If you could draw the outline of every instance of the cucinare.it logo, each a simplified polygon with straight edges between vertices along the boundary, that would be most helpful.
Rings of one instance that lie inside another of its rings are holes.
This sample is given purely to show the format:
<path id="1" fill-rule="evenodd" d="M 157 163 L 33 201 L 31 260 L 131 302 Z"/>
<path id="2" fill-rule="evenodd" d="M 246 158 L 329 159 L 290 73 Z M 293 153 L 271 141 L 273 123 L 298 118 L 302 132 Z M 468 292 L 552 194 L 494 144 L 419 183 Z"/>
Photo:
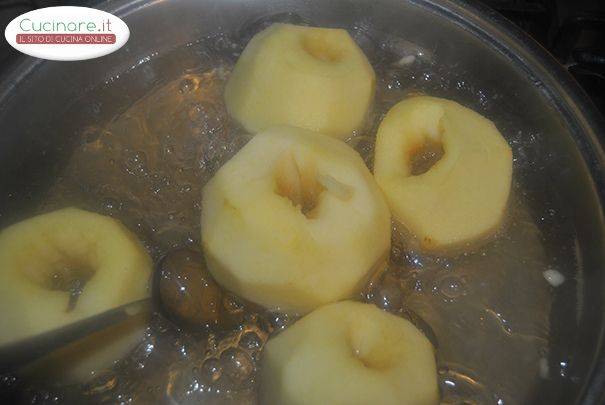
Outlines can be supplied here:
<path id="1" fill-rule="evenodd" d="M 90 59 L 106 55 L 119 49 L 127 42 L 130 33 L 126 24 L 119 18 L 109 13 L 99 10 L 84 7 L 63 6 L 38 9 L 21 15 L 10 22 L 7 26 L 5 32 L 5 37 L 11 46 L 23 53 L 43 59 L 68 61 Z"/>

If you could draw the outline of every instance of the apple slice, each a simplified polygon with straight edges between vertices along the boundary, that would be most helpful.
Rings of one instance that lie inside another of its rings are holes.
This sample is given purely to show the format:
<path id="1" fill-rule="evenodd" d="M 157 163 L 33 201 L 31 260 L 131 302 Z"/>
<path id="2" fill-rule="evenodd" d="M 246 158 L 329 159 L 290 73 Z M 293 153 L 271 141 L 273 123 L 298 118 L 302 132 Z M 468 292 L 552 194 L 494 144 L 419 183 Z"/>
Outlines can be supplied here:
<path id="1" fill-rule="evenodd" d="M 225 101 L 229 113 L 249 131 L 255 133 L 276 125 L 290 125 L 308 129 L 343 139 L 363 126 L 374 96 L 375 74 L 365 55 L 345 30 L 307 27 L 284 24 L 274 24 L 253 37 L 238 60 L 225 89 Z"/>
<path id="2" fill-rule="evenodd" d="M 382 194 L 360 156 L 346 144 L 329 137 L 294 127 L 279 127 L 258 134 L 216 173 L 203 189 L 201 225 L 202 244 L 209 269 L 215 279 L 227 289 L 253 302 L 275 310 L 304 313 L 318 306 L 352 296 L 358 291 L 376 267 L 384 263 L 390 247 L 390 213 Z"/>
<path id="3" fill-rule="evenodd" d="M 431 97 L 420 96 L 407 99 L 394 106 L 383 120 L 378 130 L 375 152 L 374 174 L 377 182 L 385 193 L 395 219 L 401 223 L 416 237 L 422 250 L 456 249 L 471 241 L 486 237 L 498 227 L 505 213 L 511 185 L 512 169 L 512 153 L 510 147 L 492 122 L 475 112 L 452 101 Z"/>
<path id="4" fill-rule="evenodd" d="M 260 370 L 260 403 L 268 405 L 361 404 L 401 405 L 405 404 L 420 405 L 437 404 L 439 400 L 436 365 L 433 347 L 426 337 L 408 321 L 368 304 L 346 301 L 322 307 L 305 316 L 276 337 L 269 340 L 263 351 Z"/>

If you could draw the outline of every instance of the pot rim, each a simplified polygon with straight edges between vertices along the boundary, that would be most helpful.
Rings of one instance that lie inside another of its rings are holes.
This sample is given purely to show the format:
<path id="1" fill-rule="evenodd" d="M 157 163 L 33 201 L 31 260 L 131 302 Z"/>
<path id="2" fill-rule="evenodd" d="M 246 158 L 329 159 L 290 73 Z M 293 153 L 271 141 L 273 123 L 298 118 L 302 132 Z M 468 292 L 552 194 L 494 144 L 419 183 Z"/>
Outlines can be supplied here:
<path id="1" fill-rule="evenodd" d="M 599 138 L 598 134 L 605 135 L 605 119 L 589 97 L 567 70 L 540 44 L 512 22 L 499 13 L 475 0 L 411 0 L 412 3 L 428 8 L 452 20 L 495 48 L 508 59 L 525 70 L 536 83 L 542 84 L 543 92 L 562 116 L 585 163 L 590 174 L 594 191 L 597 196 L 601 215 L 598 221 L 604 226 L 603 209 L 605 198 L 605 138 Z M 602 320 L 598 335 L 598 344 L 595 357 L 575 402 L 585 404 L 599 404 L 605 402 L 605 326 Z"/>

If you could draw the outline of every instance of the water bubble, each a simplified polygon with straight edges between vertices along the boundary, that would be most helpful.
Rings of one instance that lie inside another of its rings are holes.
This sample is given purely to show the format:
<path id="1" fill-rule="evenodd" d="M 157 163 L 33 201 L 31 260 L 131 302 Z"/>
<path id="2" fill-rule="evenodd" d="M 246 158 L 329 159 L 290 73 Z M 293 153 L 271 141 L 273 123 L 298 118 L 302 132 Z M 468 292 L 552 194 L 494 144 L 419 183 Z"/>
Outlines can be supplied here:
<path id="1" fill-rule="evenodd" d="M 0 377 L 0 387 L 4 390 L 8 388 L 9 389 L 16 385 L 18 381 L 18 379 L 15 375 L 11 374 L 1 374 Z"/>
<path id="2" fill-rule="evenodd" d="M 437 283 L 436 289 L 438 293 L 445 301 L 449 302 L 453 302 L 461 296 L 466 294 L 466 283 L 464 279 L 456 275 L 449 275 L 441 278 Z"/>
<path id="3" fill-rule="evenodd" d="M 55 393 L 44 389 L 37 390 L 26 390 L 23 394 L 23 403 L 27 403 L 39 405 L 60 403 L 61 397 Z"/>
<path id="4" fill-rule="evenodd" d="M 277 333 L 287 328 L 290 324 L 294 322 L 294 320 L 292 316 L 288 314 L 282 313 L 272 313 L 269 318 L 273 331 Z"/>
<path id="5" fill-rule="evenodd" d="M 245 352 L 235 348 L 230 348 L 222 353 L 220 358 L 224 373 L 234 382 L 239 385 L 245 382 L 251 375 L 254 369 L 254 366 L 251 359 Z"/>
<path id="6" fill-rule="evenodd" d="M 424 266 L 424 258 L 416 252 L 415 251 L 411 251 L 406 253 L 405 257 L 407 264 L 413 268 L 423 268 Z"/>
<path id="7" fill-rule="evenodd" d="M 455 84 L 455 88 L 458 90 L 463 90 L 468 89 L 468 85 L 467 85 L 466 81 L 462 80 L 457 80 Z"/>
<path id="8" fill-rule="evenodd" d="M 141 151 L 136 151 L 124 150 L 125 157 L 124 162 L 124 168 L 127 173 L 134 176 L 141 175 L 146 175 L 146 156 L 145 152 Z"/>
<path id="9" fill-rule="evenodd" d="M 386 77 L 385 81 L 386 85 L 386 89 L 390 91 L 399 90 L 400 90 L 405 87 L 405 83 L 399 75 L 398 73 L 394 73 Z"/>
<path id="10" fill-rule="evenodd" d="M 166 385 L 166 396 L 179 403 L 191 403 L 190 400 L 197 399 L 198 395 L 206 390 L 206 385 L 204 384 L 203 377 L 197 368 L 188 366 L 185 362 L 172 367 L 168 374 L 168 381 Z"/>
<path id="11" fill-rule="evenodd" d="M 254 312 L 249 312 L 246 317 L 245 331 L 252 331 L 258 335 L 264 342 L 269 334 L 273 331 L 273 325 L 270 318 L 271 318 L 272 314 L 267 312 L 263 309 L 259 307 L 255 307 L 250 309 Z"/>
<path id="12" fill-rule="evenodd" d="M 106 198 L 103 202 L 104 207 L 108 210 L 113 210 L 116 204 L 116 202 L 114 199 L 110 198 Z"/>
<path id="13" fill-rule="evenodd" d="M 374 302 L 381 308 L 391 312 L 399 312 L 403 307 L 403 291 L 396 276 L 391 273 L 386 273 L 383 277 L 381 283 L 378 285 L 374 294 Z"/>
<path id="14" fill-rule="evenodd" d="M 164 145 L 163 151 L 165 155 L 172 155 L 170 154 L 174 153 L 174 146 L 170 144 L 165 144 L 167 145 Z"/>
<path id="15" fill-rule="evenodd" d="M 150 174 L 150 179 L 154 185 L 155 185 L 159 188 L 160 188 L 164 186 L 170 186 L 171 182 L 170 176 L 162 171 L 156 171 Z"/>
<path id="16" fill-rule="evenodd" d="M 244 305 L 242 301 L 236 296 L 231 294 L 226 294 L 223 300 L 223 305 L 225 309 L 228 313 L 233 315 L 238 314 L 243 314 L 244 309 Z"/>
<path id="17" fill-rule="evenodd" d="M 219 380 L 223 372 L 221 364 L 217 359 L 213 358 L 208 358 L 210 359 L 205 360 L 202 366 L 202 371 L 206 376 L 209 382 L 213 383 Z"/>
<path id="18" fill-rule="evenodd" d="M 199 88 L 199 80 L 193 77 L 184 77 L 179 84 L 179 91 L 182 95 L 183 94 L 195 91 Z"/>
<path id="19" fill-rule="evenodd" d="M 262 338 L 256 333 L 252 331 L 246 333 L 240 338 L 239 345 L 243 348 L 249 350 L 258 350 L 263 347 L 264 342 Z"/>
<path id="20" fill-rule="evenodd" d="M 123 202 L 116 199 L 117 198 L 109 197 L 105 197 L 102 201 L 102 206 L 104 211 L 106 212 L 110 215 L 116 211 L 122 210 L 123 206 Z"/>

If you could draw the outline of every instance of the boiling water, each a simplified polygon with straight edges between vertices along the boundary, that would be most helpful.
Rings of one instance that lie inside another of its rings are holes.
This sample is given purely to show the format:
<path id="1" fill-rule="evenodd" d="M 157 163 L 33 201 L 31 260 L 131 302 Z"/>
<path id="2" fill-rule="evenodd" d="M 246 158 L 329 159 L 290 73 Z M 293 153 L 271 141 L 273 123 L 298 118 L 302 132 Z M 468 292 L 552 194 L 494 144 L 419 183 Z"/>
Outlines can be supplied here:
<path id="1" fill-rule="evenodd" d="M 473 78 L 452 66 L 440 66 L 438 56 L 403 40 L 371 32 L 360 25 L 350 30 L 377 70 L 377 99 L 369 126 L 346 141 L 362 155 L 371 169 L 375 131 L 385 111 L 408 94 L 423 93 L 455 99 L 494 119 L 511 144 L 515 155 L 515 177 L 507 220 L 493 240 L 456 257 L 430 257 L 411 250 L 395 226 L 389 268 L 375 277 L 358 298 L 413 321 L 436 345 L 443 403 L 520 403 L 530 398 L 537 381 L 565 371 L 552 369 L 553 360 L 549 357 L 549 319 L 553 287 L 544 278 L 543 271 L 556 269 L 553 256 L 547 250 L 551 228 L 562 222 L 554 206 L 531 207 L 531 197 L 522 182 L 524 173 L 533 169 L 528 141 L 541 135 L 529 132 L 501 110 L 502 96 L 474 85 Z M 222 165 L 250 139 L 228 116 L 222 98 L 223 88 L 235 59 L 248 39 L 271 19 L 242 30 L 235 40 L 223 35 L 205 39 L 161 55 L 154 55 L 96 90 L 97 98 L 123 100 L 129 81 L 147 80 L 146 92 L 117 103 L 80 131 L 80 141 L 39 210 L 43 212 L 66 206 L 76 206 L 116 217 L 141 238 L 156 262 L 173 249 L 187 247 L 200 250 L 200 197 L 202 187 Z M 134 403 L 256 403 L 258 358 L 267 339 L 289 325 L 295 318 L 263 311 L 223 291 L 217 292 L 220 315 L 214 324 L 180 329 L 162 314 L 155 314 L 143 343 L 128 357 L 83 386 L 58 387 L 51 384 L 34 384 L 5 375 L 3 389 L 20 393 L 21 400 L 36 403 L 77 401 Z M 167 66 L 172 66 L 170 73 L 157 74 Z M 557 243 L 563 250 L 572 242 Z"/>

